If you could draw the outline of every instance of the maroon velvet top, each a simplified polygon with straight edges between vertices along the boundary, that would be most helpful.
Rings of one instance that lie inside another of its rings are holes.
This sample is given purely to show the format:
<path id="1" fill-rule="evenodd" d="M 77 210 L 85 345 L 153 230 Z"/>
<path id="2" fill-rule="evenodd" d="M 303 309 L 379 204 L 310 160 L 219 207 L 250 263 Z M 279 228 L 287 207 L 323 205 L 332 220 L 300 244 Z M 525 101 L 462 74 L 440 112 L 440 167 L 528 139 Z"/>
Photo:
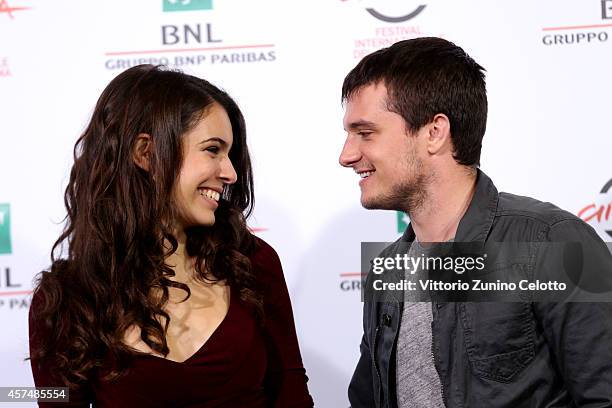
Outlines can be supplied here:
<path id="1" fill-rule="evenodd" d="M 276 252 L 263 241 L 258 240 L 258 248 L 251 258 L 254 270 L 263 283 L 265 320 L 263 328 L 257 325 L 249 307 L 240 300 L 237 293 L 232 290 L 227 315 L 209 339 L 192 357 L 180 363 L 147 354 L 135 355 L 130 362 L 128 374 L 114 381 L 108 381 L 96 378 L 79 390 L 70 390 L 70 406 L 87 408 L 91 402 L 96 407 L 232 407 L 313 407 L 313 402 L 306 385 L 307 379 L 302 363 L 296 335 L 290 301 L 280 262 Z M 35 383 L 37 387 L 62 386 L 49 374 L 54 371 L 51 366 L 38 367 L 37 361 L 32 361 L 32 367 Z M 36 321 L 36 295 L 30 311 L 30 340 L 32 344 L 45 339 L 41 332 L 42 325 Z M 40 407 L 68 406 L 67 404 L 39 403 Z"/>

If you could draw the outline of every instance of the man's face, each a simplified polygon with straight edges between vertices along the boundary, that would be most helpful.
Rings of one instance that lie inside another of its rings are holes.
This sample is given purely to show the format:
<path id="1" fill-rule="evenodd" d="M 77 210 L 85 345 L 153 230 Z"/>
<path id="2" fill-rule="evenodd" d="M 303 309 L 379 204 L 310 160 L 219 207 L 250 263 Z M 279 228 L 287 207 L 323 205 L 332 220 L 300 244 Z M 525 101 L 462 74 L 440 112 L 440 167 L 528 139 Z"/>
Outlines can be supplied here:
<path id="1" fill-rule="evenodd" d="M 403 118 L 398 114 L 387 110 L 387 90 L 383 84 L 371 84 L 360 89 L 347 101 L 344 119 L 344 127 L 347 132 L 347 137 L 339 159 L 341 166 L 352 168 L 361 178 L 359 183 L 361 190 L 361 204 L 368 209 L 383 209 L 410 212 L 421 206 L 426 196 L 426 188 L 430 179 L 424 165 L 425 150 L 423 129 L 412 134 L 408 133 Z"/>

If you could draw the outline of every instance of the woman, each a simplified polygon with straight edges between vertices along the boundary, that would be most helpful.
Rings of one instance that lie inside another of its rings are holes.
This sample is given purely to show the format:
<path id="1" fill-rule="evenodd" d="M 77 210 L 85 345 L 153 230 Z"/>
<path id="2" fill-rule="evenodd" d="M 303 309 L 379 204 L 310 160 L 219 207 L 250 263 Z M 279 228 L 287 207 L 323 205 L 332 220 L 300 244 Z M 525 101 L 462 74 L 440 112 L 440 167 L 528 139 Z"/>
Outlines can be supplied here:
<path id="1" fill-rule="evenodd" d="M 69 386 L 71 406 L 128 407 L 312 407 L 297 341 L 290 303 L 278 256 L 270 246 L 250 233 L 245 222 L 253 203 L 252 175 L 243 117 L 237 105 L 227 94 L 202 79 L 146 64 L 128 69 L 113 80 L 102 93 L 90 123 L 75 145 L 75 159 L 65 197 L 68 218 L 65 230 L 53 247 L 51 269 L 42 273 L 34 295 L 30 316 L 31 363 L 36 386 Z M 67 245 L 65 259 L 58 259 L 55 254 Z"/>

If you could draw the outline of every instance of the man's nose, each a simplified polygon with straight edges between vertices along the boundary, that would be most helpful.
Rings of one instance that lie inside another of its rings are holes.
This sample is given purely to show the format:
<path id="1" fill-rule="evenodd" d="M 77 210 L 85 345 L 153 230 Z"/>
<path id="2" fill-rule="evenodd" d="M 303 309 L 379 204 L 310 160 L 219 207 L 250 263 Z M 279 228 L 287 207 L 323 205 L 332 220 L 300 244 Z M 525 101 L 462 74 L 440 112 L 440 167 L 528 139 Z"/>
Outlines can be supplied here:
<path id="1" fill-rule="evenodd" d="M 340 155 L 339 160 L 340 165 L 347 167 L 351 167 L 358 162 L 361 158 L 361 153 L 359 149 L 359 143 L 355 139 L 355 137 L 349 134 L 347 137 Z"/>

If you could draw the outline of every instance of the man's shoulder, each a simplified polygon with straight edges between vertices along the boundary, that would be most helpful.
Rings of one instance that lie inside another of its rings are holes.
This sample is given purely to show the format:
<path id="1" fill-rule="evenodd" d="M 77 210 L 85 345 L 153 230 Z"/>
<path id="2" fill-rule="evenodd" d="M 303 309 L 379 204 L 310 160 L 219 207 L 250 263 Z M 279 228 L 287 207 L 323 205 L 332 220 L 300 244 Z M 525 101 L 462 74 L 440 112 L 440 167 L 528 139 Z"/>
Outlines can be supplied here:
<path id="1" fill-rule="evenodd" d="M 533 198 L 502 192 L 499 196 L 498 204 L 495 216 L 497 220 L 496 225 L 502 228 L 519 229 L 536 240 L 545 239 L 551 241 L 565 241 L 569 240 L 602 244 L 601 240 L 594 228 L 575 215 L 549 202 L 543 202 Z"/>
<path id="2" fill-rule="evenodd" d="M 558 223 L 566 221 L 575 221 L 583 224 L 583 221 L 575 215 L 549 202 L 545 202 L 529 197 L 504 192 L 500 192 L 496 213 L 496 217 L 512 217 L 529 219 L 535 222 L 551 226 Z"/>

